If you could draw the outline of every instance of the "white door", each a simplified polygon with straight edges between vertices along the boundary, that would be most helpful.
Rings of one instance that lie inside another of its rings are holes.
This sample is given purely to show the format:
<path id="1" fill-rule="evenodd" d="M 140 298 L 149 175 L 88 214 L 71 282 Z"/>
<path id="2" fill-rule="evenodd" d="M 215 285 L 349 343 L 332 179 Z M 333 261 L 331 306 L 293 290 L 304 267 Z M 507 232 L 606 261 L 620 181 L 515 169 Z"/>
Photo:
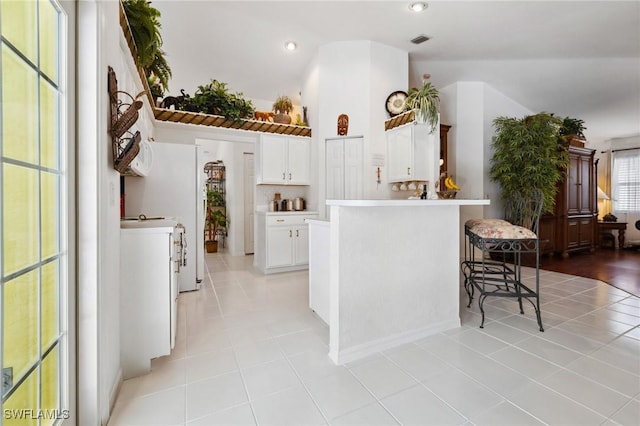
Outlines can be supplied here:
<path id="1" fill-rule="evenodd" d="M 364 143 L 363 138 L 348 138 L 344 140 L 344 199 L 363 199 L 363 147 Z"/>
<path id="2" fill-rule="evenodd" d="M 244 250 L 245 254 L 254 254 L 254 213 L 255 209 L 254 202 L 255 180 L 254 165 L 254 155 L 251 153 L 243 153 L 244 169 Z"/>
<path id="3" fill-rule="evenodd" d="M 285 183 L 286 173 L 286 158 L 287 138 L 279 136 L 263 135 L 260 142 L 260 182 L 265 183 L 280 184 Z"/>
<path id="4" fill-rule="evenodd" d="M 344 199 L 344 146 L 343 139 L 328 139 L 326 142 L 326 164 L 325 168 L 326 174 L 326 200 L 337 200 Z"/>
<path id="5" fill-rule="evenodd" d="M 304 226 L 300 226 L 295 228 L 293 232 L 294 233 L 295 243 L 294 264 L 298 265 L 303 264 L 309 264 L 309 234 L 308 225 Z"/>
<path id="6" fill-rule="evenodd" d="M 286 178 L 286 183 L 295 184 L 310 184 L 310 141 L 306 138 L 288 138 L 288 170 Z"/>
<path id="7" fill-rule="evenodd" d="M 391 130 L 387 132 L 388 168 L 388 181 L 393 182 L 405 181 L 412 177 L 411 167 L 412 169 L 412 129 L 411 125 L 407 125 Z"/>
<path id="8" fill-rule="evenodd" d="M 267 227 L 267 256 L 266 263 L 268 268 L 275 267 L 290 266 L 293 262 L 293 232 L 292 228 L 286 227 Z"/>

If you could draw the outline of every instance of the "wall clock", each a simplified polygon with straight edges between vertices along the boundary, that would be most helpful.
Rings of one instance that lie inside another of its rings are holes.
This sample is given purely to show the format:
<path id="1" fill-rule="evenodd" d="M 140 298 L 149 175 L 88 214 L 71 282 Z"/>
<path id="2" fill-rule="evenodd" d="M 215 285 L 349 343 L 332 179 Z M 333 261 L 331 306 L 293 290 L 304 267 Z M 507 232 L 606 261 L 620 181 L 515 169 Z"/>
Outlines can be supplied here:
<path id="1" fill-rule="evenodd" d="M 387 98 L 385 103 L 385 107 L 387 111 L 391 117 L 398 115 L 405 111 L 406 105 L 407 93 L 403 91 L 395 91 L 390 94 Z"/>

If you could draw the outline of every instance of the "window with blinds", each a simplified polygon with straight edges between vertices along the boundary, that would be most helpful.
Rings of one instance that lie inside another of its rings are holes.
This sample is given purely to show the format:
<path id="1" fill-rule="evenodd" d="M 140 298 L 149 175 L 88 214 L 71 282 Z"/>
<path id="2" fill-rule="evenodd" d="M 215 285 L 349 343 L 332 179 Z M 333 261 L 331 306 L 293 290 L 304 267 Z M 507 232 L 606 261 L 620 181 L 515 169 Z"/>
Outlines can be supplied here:
<path id="1" fill-rule="evenodd" d="M 612 158 L 613 163 L 612 188 L 613 210 L 621 213 L 640 212 L 640 149 L 631 149 L 622 151 L 614 151 Z"/>

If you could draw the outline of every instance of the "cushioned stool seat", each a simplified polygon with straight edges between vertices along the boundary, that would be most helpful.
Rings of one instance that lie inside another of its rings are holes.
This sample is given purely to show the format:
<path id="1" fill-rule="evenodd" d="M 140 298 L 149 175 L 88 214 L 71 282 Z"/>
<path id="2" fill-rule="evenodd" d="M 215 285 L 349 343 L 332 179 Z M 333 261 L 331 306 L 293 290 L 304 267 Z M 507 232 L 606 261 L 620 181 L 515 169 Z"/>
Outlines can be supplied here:
<path id="1" fill-rule="evenodd" d="M 521 223 L 532 223 L 534 230 L 500 219 L 470 219 L 465 222 L 465 259 L 460 266 L 465 278 L 464 286 L 469 298 L 468 308 L 471 306 L 475 291 L 479 292 L 478 303 L 482 316 L 480 328 L 484 327 L 485 317 L 484 302 L 488 296 L 516 298 L 519 304 L 520 313 L 524 314 L 522 299 L 528 300 L 534 308 L 539 330 L 544 331 L 542 323 L 539 302 L 539 240 L 536 233 L 538 222 L 542 207 L 542 194 L 538 191 L 526 201 L 522 199 L 517 200 L 522 211 L 532 212 L 532 217 L 523 219 Z M 535 288 L 531 289 L 522 283 L 521 266 L 522 253 L 535 253 Z M 476 256 L 477 249 L 481 253 Z"/>

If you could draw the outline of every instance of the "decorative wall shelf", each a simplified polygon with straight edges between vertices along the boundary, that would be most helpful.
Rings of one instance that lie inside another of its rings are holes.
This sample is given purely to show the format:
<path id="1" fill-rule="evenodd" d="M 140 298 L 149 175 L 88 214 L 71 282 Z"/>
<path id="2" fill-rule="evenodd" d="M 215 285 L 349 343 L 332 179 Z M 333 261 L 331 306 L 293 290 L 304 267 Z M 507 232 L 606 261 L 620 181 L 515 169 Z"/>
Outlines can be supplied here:
<path id="1" fill-rule="evenodd" d="M 126 92 L 118 90 L 116 75 L 112 67 L 108 66 L 108 90 L 110 105 L 110 120 L 109 131 L 111 135 L 113 165 L 116 170 L 122 174 L 126 174 L 130 172 L 129 165 L 139 152 L 141 138 L 139 130 L 132 134 L 129 130 L 137 120 L 139 115 L 138 110 L 142 107 L 143 103 L 137 99 L 145 93 L 143 92 L 134 97 Z"/>
<path id="2" fill-rule="evenodd" d="M 220 116 L 184 111 L 163 109 L 155 106 L 155 100 L 151 94 L 144 70 L 139 64 L 137 51 L 130 27 L 124 11 L 124 8 L 120 2 L 120 25 L 134 61 L 144 88 L 153 110 L 154 116 L 156 120 L 217 127 L 236 129 L 259 132 L 311 137 L 311 128 L 307 127 L 274 123 L 254 120 L 233 120 Z"/>
<path id="3" fill-rule="evenodd" d="M 389 130 L 414 121 L 415 117 L 415 113 L 412 109 L 396 116 L 390 119 L 385 121 L 385 131 Z"/>
<path id="4" fill-rule="evenodd" d="M 300 136 L 311 136 L 311 128 L 301 126 L 281 124 L 263 121 L 242 119 L 238 120 L 228 119 L 222 116 L 159 108 L 154 108 L 154 113 L 156 120 L 181 123 L 243 130 L 270 133 Z"/>

